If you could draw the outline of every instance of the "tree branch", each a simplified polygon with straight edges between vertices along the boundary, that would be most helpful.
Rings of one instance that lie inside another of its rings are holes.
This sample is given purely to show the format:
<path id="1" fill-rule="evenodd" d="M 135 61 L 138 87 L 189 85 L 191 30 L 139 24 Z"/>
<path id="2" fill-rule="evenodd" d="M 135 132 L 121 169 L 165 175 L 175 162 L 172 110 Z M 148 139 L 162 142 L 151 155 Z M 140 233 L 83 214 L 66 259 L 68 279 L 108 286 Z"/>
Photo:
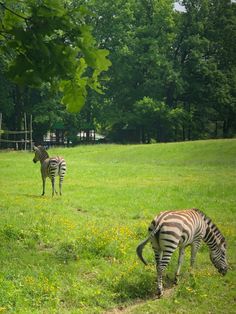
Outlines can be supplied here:
<path id="1" fill-rule="evenodd" d="M 10 35 L 6 32 L 0 31 L 0 35 L 4 37 L 4 38 L 8 40 L 9 39 L 6 34 Z"/>
<path id="2" fill-rule="evenodd" d="M 20 18 L 25 20 L 25 21 L 29 20 L 27 18 L 19 14 L 5 6 L 4 3 L 0 2 L 0 4 L 3 8 L 11 13 L 16 16 Z"/>

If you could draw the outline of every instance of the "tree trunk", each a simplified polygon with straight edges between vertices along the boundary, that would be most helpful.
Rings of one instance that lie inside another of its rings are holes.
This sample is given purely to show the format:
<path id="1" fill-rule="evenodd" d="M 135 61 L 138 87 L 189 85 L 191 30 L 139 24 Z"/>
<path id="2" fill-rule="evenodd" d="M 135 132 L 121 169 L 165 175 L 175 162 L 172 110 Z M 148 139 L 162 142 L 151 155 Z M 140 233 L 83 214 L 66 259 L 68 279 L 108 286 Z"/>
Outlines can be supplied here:
<path id="1" fill-rule="evenodd" d="M 230 128 L 232 124 L 232 120 L 231 122 L 229 118 L 228 117 L 225 121 L 224 119 L 223 126 L 223 137 L 226 138 L 230 137 Z"/>
<path id="2" fill-rule="evenodd" d="M 16 86 L 14 92 L 14 96 L 15 112 L 14 127 L 13 125 L 14 130 L 21 130 L 22 115 L 23 107 L 22 97 L 22 93 L 19 88 L 20 87 Z"/>
<path id="3" fill-rule="evenodd" d="M 218 136 L 218 121 L 215 121 L 215 125 L 214 138 L 217 138 Z"/>
<path id="4" fill-rule="evenodd" d="M 90 138 L 90 131 L 88 130 L 86 130 L 86 141 L 89 142 Z"/>
<path id="5" fill-rule="evenodd" d="M 191 117 L 190 119 L 191 113 L 190 115 L 191 111 L 191 105 L 189 102 L 188 107 L 188 116 L 189 114 L 188 121 L 188 140 L 191 140 Z"/>
<path id="6" fill-rule="evenodd" d="M 185 137 L 185 126 L 183 123 L 182 128 L 182 139 L 184 142 L 186 138 Z"/>
<path id="7" fill-rule="evenodd" d="M 60 143 L 60 130 L 58 129 L 57 128 L 55 132 L 56 134 L 56 145 L 59 145 Z"/>

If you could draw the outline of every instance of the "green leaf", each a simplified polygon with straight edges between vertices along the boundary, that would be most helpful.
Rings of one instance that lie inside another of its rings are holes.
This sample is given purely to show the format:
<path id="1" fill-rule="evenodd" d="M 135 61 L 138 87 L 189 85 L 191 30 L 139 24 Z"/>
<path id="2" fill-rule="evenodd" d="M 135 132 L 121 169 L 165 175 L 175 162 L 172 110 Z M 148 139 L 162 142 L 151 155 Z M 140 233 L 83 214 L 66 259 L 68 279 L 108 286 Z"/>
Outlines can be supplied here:
<path id="1" fill-rule="evenodd" d="M 54 16 L 60 17 L 64 16 L 66 14 L 66 10 L 64 9 L 64 5 L 63 1 L 59 0 L 44 0 L 42 4 L 42 5 L 39 6 L 37 10 L 37 16 L 46 17 L 56 17 Z"/>
<path id="2" fill-rule="evenodd" d="M 62 90 L 64 95 L 62 99 L 62 103 L 66 106 L 67 110 L 72 113 L 79 112 L 83 106 L 84 106 L 87 94 L 86 85 L 86 83 L 78 85 L 74 80 L 63 82 L 62 82 L 61 86 L 61 90 Z"/>
<path id="3" fill-rule="evenodd" d="M 76 77 L 77 81 L 79 81 L 87 68 L 87 63 L 86 63 L 84 58 L 80 58 L 78 62 L 78 66 L 76 70 Z"/>
<path id="4" fill-rule="evenodd" d="M 2 27 L 5 31 L 10 30 L 13 28 L 17 27 L 21 26 L 20 27 L 25 25 L 25 21 L 21 18 L 16 15 L 11 13 L 10 11 L 6 10 L 4 14 L 4 17 L 2 19 L 2 23 L 1 21 Z"/>
<path id="5" fill-rule="evenodd" d="M 110 66 L 111 66 L 111 61 L 106 57 L 109 55 L 109 51 L 104 49 L 98 49 L 96 52 L 96 68 L 101 71 L 99 72 L 106 71 L 107 71 Z"/>

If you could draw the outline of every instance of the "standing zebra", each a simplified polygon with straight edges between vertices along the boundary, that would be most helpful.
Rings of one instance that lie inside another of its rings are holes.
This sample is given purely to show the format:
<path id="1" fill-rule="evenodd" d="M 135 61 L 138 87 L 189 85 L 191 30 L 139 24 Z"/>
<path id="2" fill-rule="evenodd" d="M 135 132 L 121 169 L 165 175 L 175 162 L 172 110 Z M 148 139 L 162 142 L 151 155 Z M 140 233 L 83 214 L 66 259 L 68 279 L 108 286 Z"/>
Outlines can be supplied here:
<path id="1" fill-rule="evenodd" d="M 190 210 L 170 211 L 165 211 L 156 216 L 149 227 L 149 236 L 139 244 L 136 250 L 138 256 L 145 265 L 147 264 L 142 255 L 143 247 L 150 241 L 155 254 L 157 274 L 157 293 L 159 297 L 163 294 L 162 275 L 169 262 L 174 251 L 179 247 L 178 267 L 175 276 L 175 283 L 177 283 L 180 270 L 183 260 L 185 247 L 191 244 L 191 268 L 193 264 L 202 239 L 208 245 L 210 252 L 210 259 L 213 264 L 223 276 L 226 274 L 228 267 L 226 256 L 226 243 L 225 239 L 219 230 L 207 216 L 198 209 L 188 209 Z"/>
<path id="2" fill-rule="evenodd" d="M 54 196 L 54 192 L 57 193 L 55 189 L 55 176 L 59 175 L 59 182 L 60 196 L 62 193 L 62 184 L 66 170 L 66 164 L 65 160 L 61 157 L 49 157 L 49 156 L 46 150 L 43 146 L 37 146 L 39 147 L 34 146 L 35 156 L 33 159 L 34 164 L 35 163 L 40 160 L 41 166 L 41 173 L 43 184 L 43 190 L 42 195 L 46 194 L 45 193 L 45 182 L 47 177 L 51 178 L 52 188 L 52 196 Z"/>

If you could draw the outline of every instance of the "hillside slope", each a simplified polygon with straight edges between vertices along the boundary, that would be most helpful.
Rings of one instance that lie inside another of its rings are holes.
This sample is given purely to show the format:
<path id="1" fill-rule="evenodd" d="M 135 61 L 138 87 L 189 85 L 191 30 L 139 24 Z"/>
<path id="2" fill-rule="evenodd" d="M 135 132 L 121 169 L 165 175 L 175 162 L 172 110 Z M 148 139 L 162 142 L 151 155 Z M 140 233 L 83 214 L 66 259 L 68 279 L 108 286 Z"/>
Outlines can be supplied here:
<path id="1" fill-rule="evenodd" d="M 63 155 L 67 162 L 68 170 L 64 183 L 62 196 L 51 197 L 51 185 L 47 182 L 45 197 L 41 197 L 41 188 L 40 165 L 32 162 L 33 154 L 21 152 L 0 152 L 0 265 L 0 313 L 104 313 L 114 308 L 119 312 L 121 308 L 138 303 L 133 307 L 122 310 L 128 313 L 185 313 L 234 313 L 235 306 L 236 240 L 235 206 L 236 202 L 235 184 L 236 180 L 236 140 L 215 140 L 180 143 L 141 145 L 105 145 L 81 146 L 74 148 L 49 150 L 50 155 Z M 156 284 L 156 274 L 151 247 L 145 248 L 144 254 L 149 263 L 149 267 L 144 267 L 137 259 L 135 251 L 136 246 L 146 235 L 148 225 L 156 214 L 163 210 L 186 208 L 198 207 L 213 219 L 227 239 L 229 260 L 231 269 L 225 277 L 221 277 L 210 263 L 208 250 L 204 245 L 200 250 L 194 272 L 189 274 L 189 252 L 187 252 L 179 286 L 173 287 L 173 278 L 176 265 L 177 253 L 173 257 L 165 276 L 166 293 L 163 299 L 154 301 Z"/>

